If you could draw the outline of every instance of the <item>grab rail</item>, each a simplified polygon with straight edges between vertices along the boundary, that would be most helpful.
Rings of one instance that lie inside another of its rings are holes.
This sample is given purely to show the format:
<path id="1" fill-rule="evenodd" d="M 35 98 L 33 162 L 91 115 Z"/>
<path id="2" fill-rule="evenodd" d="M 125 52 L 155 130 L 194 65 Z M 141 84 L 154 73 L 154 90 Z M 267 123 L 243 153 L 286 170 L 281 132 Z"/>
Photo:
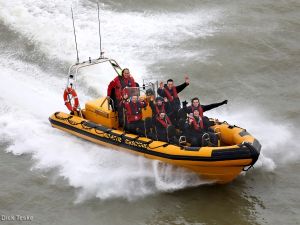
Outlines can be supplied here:
<path id="1" fill-rule="evenodd" d="M 107 97 L 106 96 L 100 105 L 101 108 L 107 100 L 108 101 L 108 100 L 112 102 L 111 107 L 112 105 L 113 111 L 114 109 L 114 103 L 113 99 L 108 96 Z M 110 106 L 110 102 L 108 102 L 108 110 L 110 109 L 109 106 Z"/>

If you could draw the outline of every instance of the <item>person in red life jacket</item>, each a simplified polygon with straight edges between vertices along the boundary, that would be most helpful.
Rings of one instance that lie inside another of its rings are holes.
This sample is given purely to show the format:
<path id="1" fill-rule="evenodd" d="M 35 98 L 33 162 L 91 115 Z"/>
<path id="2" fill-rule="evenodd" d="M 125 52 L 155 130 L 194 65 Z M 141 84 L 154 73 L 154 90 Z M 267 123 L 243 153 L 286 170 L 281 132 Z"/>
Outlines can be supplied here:
<path id="1" fill-rule="evenodd" d="M 190 142 L 192 147 L 201 147 L 202 145 L 206 145 L 209 143 L 202 143 L 202 138 L 205 133 L 207 133 L 209 137 L 209 141 L 214 145 L 216 146 L 218 142 L 218 139 L 216 134 L 207 130 L 205 127 L 205 124 L 202 117 L 201 118 L 200 113 L 197 108 L 196 110 L 195 108 L 194 112 L 189 114 L 188 117 L 185 127 L 184 133 L 187 138 L 188 141 Z"/>
<path id="2" fill-rule="evenodd" d="M 157 118 L 156 117 L 160 112 L 164 112 L 165 113 L 169 116 L 171 112 L 169 102 L 164 100 L 162 97 L 156 97 L 155 102 L 154 104 L 153 99 L 153 98 L 151 99 L 149 104 L 151 108 L 152 112 L 152 114 L 153 118 Z"/>
<path id="3" fill-rule="evenodd" d="M 145 129 L 144 122 L 142 119 L 142 109 L 146 107 L 148 105 L 147 104 L 143 99 L 139 99 L 139 102 L 137 96 L 132 96 L 130 102 L 125 102 L 124 107 L 125 105 L 126 117 L 126 128 L 129 132 L 140 135 L 144 135 L 145 133 Z"/>
<path id="4" fill-rule="evenodd" d="M 215 103 L 207 105 L 201 105 L 200 102 L 199 98 L 195 97 L 191 100 L 191 106 L 188 106 L 187 109 L 187 113 L 193 113 L 193 112 L 196 108 L 200 113 L 201 116 L 203 116 L 203 112 L 208 111 L 212 109 L 216 108 L 220 106 L 228 103 L 228 100 L 225 100 L 221 102 L 217 103 Z"/>
<path id="5" fill-rule="evenodd" d="M 135 81 L 133 77 L 132 77 L 128 68 L 126 68 L 122 70 L 122 73 L 120 77 L 119 75 L 112 80 L 108 86 L 107 93 L 107 98 L 112 99 L 114 102 L 114 107 L 117 108 L 120 101 L 121 101 L 122 97 L 122 92 L 124 88 L 129 87 L 137 87 L 138 85 Z"/>
<path id="6" fill-rule="evenodd" d="M 155 123 L 155 127 L 156 131 L 157 140 L 161 141 L 170 142 L 171 138 L 172 140 L 173 138 L 171 133 L 170 135 L 168 131 L 172 129 L 169 128 L 173 127 L 173 126 L 170 119 L 169 118 L 166 113 L 161 111 L 156 117 Z M 175 129 L 174 127 L 173 129 Z"/>
<path id="7" fill-rule="evenodd" d="M 164 98 L 167 98 L 170 103 L 171 107 L 172 107 L 173 115 L 170 115 L 170 118 L 173 124 L 176 125 L 177 123 L 177 113 L 180 108 L 180 100 L 178 96 L 179 93 L 185 88 L 189 85 L 189 77 L 187 76 L 185 76 L 185 82 L 180 85 L 176 86 L 175 87 L 174 82 L 172 79 L 168 79 L 167 82 L 168 83 L 164 85 L 162 81 L 160 84 L 160 86 L 157 91 L 158 95 Z"/>
<path id="8" fill-rule="evenodd" d="M 200 147 L 201 145 L 201 141 L 203 133 L 202 131 L 203 125 L 203 121 L 200 120 L 198 121 L 194 118 L 193 113 L 191 113 L 187 116 L 187 120 L 184 126 L 183 134 L 185 135 L 188 142 L 190 142 L 192 147 Z"/>
<path id="9" fill-rule="evenodd" d="M 124 111 L 125 105 L 128 101 L 129 102 L 128 90 L 127 89 L 123 89 L 122 94 L 122 100 L 119 102 L 118 107 L 118 113 L 119 123 L 119 127 L 124 127 L 126 118 L 125 113 L 125 109 Z"/>
<path id="10" fill-rule="evenodd" d="M 212 109 L 216 108 L 220 106 L 228 103 L 228 100 L 225 100 L 221 102 L 217 103 L 215 103 L 207 105 L 201 105 L 200 102 L 199 98 L 195 97 L 191 100 L 191 106 L 188 106 L 185 110 L 187 114 L 192 113 L 195 111 L 193 110 L 198 110 L 201 118 L 204 121 L 205 129 L 207 132 L 209 127 L 210 126 L 214 124 L 210 124 L 209 119 L 203 115 L 203 113 Z"/>

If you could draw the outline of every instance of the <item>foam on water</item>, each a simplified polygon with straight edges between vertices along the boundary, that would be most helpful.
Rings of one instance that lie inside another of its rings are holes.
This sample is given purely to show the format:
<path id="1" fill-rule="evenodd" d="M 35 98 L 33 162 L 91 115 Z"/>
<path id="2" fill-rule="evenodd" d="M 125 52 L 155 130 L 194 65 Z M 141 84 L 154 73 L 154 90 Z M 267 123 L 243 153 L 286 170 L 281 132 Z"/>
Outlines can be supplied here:
<path id="1" fill-rule="evenodd" d="M 51 127 L 47 119 L 49 115 L 61 108 L 62 104 L 56 100 L 62 98 L 57 93 L 56 85 L 61 82 L 55 77 L 48 76 L 38 69 L 11 58 L 11 67 L 5 69 L 5 65 L 0 63 L 1 72 L 0 76 L 1 82 L 0 87 L 1 91 L 0 124 L 1 129 L 0 135 L 4 141 L 11 143 L 7 150 L 17 155 L 24 154 L 31 154 L 35 162 L 34 168 L 47 170 L 57 168 L 58 174 L 66 179 L 72 187 L 78 188 L 79 192 L 77 200 L 79 202 L 96 196 L 102 199 L 120 197 L 130 200 L 160 191 L 172 191 L 187 187 L 208 183 L 199 179 L 197 175 L 175 167 L 133 155 L 104 148 L 72 136 Z M 21 90 L 22 95 L 17 90 Z"/>
<path id="2" fill-rule="evenodd" d="M 237 111 L 234 110 L 234 107 L 230 107 L 230 112 L 226 107 L 222 109 L 220 108 L 207 113 L 207 115 L 221 120 L 226 120 L 230 124 L 234 124 L 241 127 L 246 128 L 248 132 L 258 139 L 262 146 L 261 154 L 255 166 L 264 170 L 271 171 L 275 169 L 277 163 L 279 164 L 298 160 L 300 156 L 299 152 L 295 151 L 300 147 L 295 141 L 297 136 L 297 130 L 290 124 L 282 122 L 274 121 L 262 110 L 254 106 L 244 105 L 241 104 L 237 106 L 236 105 Z"/>
<path id="3" fill-rule="evenodd" d="M 72 187 L 79 188 L 78 201 L 96 197 L 103 199 L 118 197 L 131 199 L 162 191 L 170 191 L 206 183 L 193 173 L 163 163 L 124 153 L 110 150 L 82 140 L 50 127 L 47 117 L 55 111 L 65 111 L 62 99 L 62 94 L 65 82 L 53 76 L 42 71 L 35 66 L 1 55 L 0 60 L 0 88 L 1 92 L 0 123 L 0 137 L 11 143 L 7 150 L 15 154 L 31 154 L 35 161 L 34 168 L 47 169 L 57 168 L 59 175 L 65 178 Z M 173 50 L 174 45 L 188 38 L 194 38 L 212 35 L 216 30 L 212 23 L 220 18 L 220 12 L 216 10 L 203 10 L 182 14 L 178 13 L 158 14 L 114 12 L 101 4 L 102 28 L 104 33 L 103 46 L 109 46 L 109 55 L 121 60 L 119 64 L 130 68 L 135 77 L 142 78 L 141 74 L 152 75 L 146 66 L 158 60 L 175 58 L 184 55 L 189 58 L 201 57 L 206 54 L 200 51 L 187 53 Z M 85 59 L 89 56 L 98 56 L 98 42 L 97 35 L 98 27 L 95 7 L 87 4 L 83 5 L 80 1 L 28 1 L 20 0 L 4 1 L 0 0 L 0 19 L 13 30 L 25 36 L 37 45 L 49 57 L 73 62 L 75 53 L 74 48 L 69 6 L 73 3 L 77 28 L 80 56 Z M 288 125 L 283 125 L 263 116 L 263 113 L 255 109 L 250 112 L 247 106 L 247 111 L 239 111 L 235 113 L 224 111 L 215 111 L 217 117 L 247 128 L 263 145 L 263 154 L 258 163 L 263 169 L 273 170 L 276 162 L 282 160 L 283 154 L 286 160 L 293 158 L 299 158 L 291 148 L 286 149 L 285 154 L 281 151 L 289 142 L 293 135 Z M 95 90 L 96 70 L 92 69 L 87 72 L 91 74 L 90 79 L 81 78 L 84 84 L 79 95 L 82 102 L 91 98 L 89 91 L 90 86 Z M 101 89 L 97 94 L 104 94 L 104 87 L 112 77 L 105 76 L 100 78 L 102 84 Z M 261 128 L 262 123 L 265 128 Z"/>
<path id="4" fill-rule="evenodd" d="M 179 42 L 192 38 L 205 37 L 211 35 L 217 30 L 212 23 L 220 18 L 221 12 L 217 9 L 204 9 L 192 12 L 178 13 L 162 13 L 158 14 L 150 13 L 140 13 L 136 12 L 132 13 L 116 12 L 104 5 L 101 5 L 101 20 L 102 38 L 104 50 L 107 54 L 120 60 L 120 64 L 124 66 L 130 67 L 134 70 L 134 74 L 146 74 L 145 65 L 164 58 L 177 57 L 188 54 L 193 55 L 194 59 L 203 56 L 196 52 L 181 52 L 173 47 Z M 47 2 L 39 0 L 13 0 L 11 1 L 0 1 L 0 17 L 7 26 L 25 36 L 37 44 L 46 54 L 57 59 L 67 60 L 71 62 L 75 59 L 75 52 L 74 41 L 70 11 L 70 7 L 73 3 L 79 51 L 80 58 L 86 60 L 90 56 L 95 59 L 98 55 L 99 50 L 97 14 L 95 4 L 91 3 L 83 3 L 80 1 L 55 1 Z"/>
<path id="5" fill-rule="evenodd" d="M 207 183 L 194 174 L 173 166 L 125 153 L 107 149 L 80 139 L 50 127 L 47 118 L 50 114 L 62 108 L 62 104 L 56 101 L 62 97 L 57 94 L 57 86 L 61 81 L 54 77 L 48 76 L 38 69 L 17 60 L 10 59 L 10 68 L 5 68 L 4 64 L 0 65 L 1 72 L 0 79 L 4 81 L 0 85 L 2 93 L 1 98 L 2 103 L 0 121 L 1 130 L 0 136 L 12 144 L 6 150 L 15 154 L 31 154 L 35 161 L 34 168 L 47 170 L 57 168 L 59 176 L 64 177 L 71 186 L 78 189 L 77 203 L 95 197 L 102 199 L 119 197 L 131 200 L 161 191 L 171 191 Z M 296 159 L 291 149 L 282 152 L 282 148 L 287 145 L 292 137 L 289 127 L 275 123 L 267 119 L 257 110 L 246 111 L 234 113 L 223 110 L 210 115 L 247 128 L 249 132 L 258 137 L 263 146 L 263 153 L 257 164 L 261 169 L 271 170 L 275 169 L 275 162 L 282 160 L 284 155 L 286 160 Z M 260 129 L 263 122 L 267 129 Z M 19 94 L 16 90 L 22 90 L 23 96 Z M 48 107 L 41 107 L 44 103 Z"/>

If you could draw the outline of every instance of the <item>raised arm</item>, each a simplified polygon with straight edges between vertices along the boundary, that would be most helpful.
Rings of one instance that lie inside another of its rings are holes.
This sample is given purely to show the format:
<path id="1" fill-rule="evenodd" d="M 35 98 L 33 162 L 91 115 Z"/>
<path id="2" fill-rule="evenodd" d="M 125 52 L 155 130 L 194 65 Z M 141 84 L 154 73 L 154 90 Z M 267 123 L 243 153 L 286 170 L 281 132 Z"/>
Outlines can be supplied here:
<path id="1" fill-rule="evenodd" d="M 203 110 L 203 112 L 216 108 L 224 104 L 227 104 L 228 102 L 228 100 L 225 100 L 219 103 L 215 103 L 207 105 L 201 105 Z"/>
<path id="2" fill-rule="evenodd" d="M 186 74 L 185 77 L 185 82 L 180 85 L 176 86 L 176 90 L 178 94 L 179 93 L 185 88 L 189 85 L 189 78 Z"/>
<path id="3" fill-rule="evenodd" d="M 159 86 L 157 90 L 157 94 L 161 97 L 164 97 L 162 98 L 166 97 L 164 91 L 164 86 L 163 82 L 160 82 Z"/>

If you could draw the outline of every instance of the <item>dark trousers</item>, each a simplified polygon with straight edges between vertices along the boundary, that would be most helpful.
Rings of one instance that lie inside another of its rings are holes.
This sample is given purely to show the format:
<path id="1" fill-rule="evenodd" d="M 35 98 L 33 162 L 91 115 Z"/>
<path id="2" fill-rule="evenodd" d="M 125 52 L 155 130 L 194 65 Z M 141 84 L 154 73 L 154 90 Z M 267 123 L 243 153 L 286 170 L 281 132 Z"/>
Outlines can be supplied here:
<path id="1" fill-rule="evenodd" d="M 190 142 L 192 147 L 202 147 L 211 145 L 216 146 L 218 145 L 218 137 L 215 133 L 207 131 L 200 131 L 198 132 L 189 132 L 185 134 L 188 142 Z M 202 136 L 206 134 L 205 133 L 209 135 L 207 136 Z"/>
<path id="2" fill-rule="evenodd" d="M 173 125 L 177 128 L 179 127 L 178 122 L 178 112 L 180 108 L 180 102 L 179 104 L 176 102 L 172 102 L 171 104 L 170 102 L 170 107 L 172 111 L 172 112 L 168 114 L 169 117 Z"/>
<path id="3" fill-rule="evenodd" d="M 145 134 L 145 130 L 144 121 L 142 120 L 137 120 L 139 121 L 135 121 L 128 123 L 127 124 L 126 129 L 130 132 L 134 134 L 141 135 L 139 136 L 144 136 Z"/>
<path id="4" fill-rule="evenodd" d="M 157 140 L 167 142 L 168 140 L 167 133 L 166 129 L 158 128 L 156 128 L 156 132 Z"/>
<path id="5" fill-rule="evenodd" d="M 125 114 L 124 116 L 125 111 L 123 106 L 120 106 L 117 108 L 118 114 L 119 127 L 123 127 L 125 123 Z"/>

